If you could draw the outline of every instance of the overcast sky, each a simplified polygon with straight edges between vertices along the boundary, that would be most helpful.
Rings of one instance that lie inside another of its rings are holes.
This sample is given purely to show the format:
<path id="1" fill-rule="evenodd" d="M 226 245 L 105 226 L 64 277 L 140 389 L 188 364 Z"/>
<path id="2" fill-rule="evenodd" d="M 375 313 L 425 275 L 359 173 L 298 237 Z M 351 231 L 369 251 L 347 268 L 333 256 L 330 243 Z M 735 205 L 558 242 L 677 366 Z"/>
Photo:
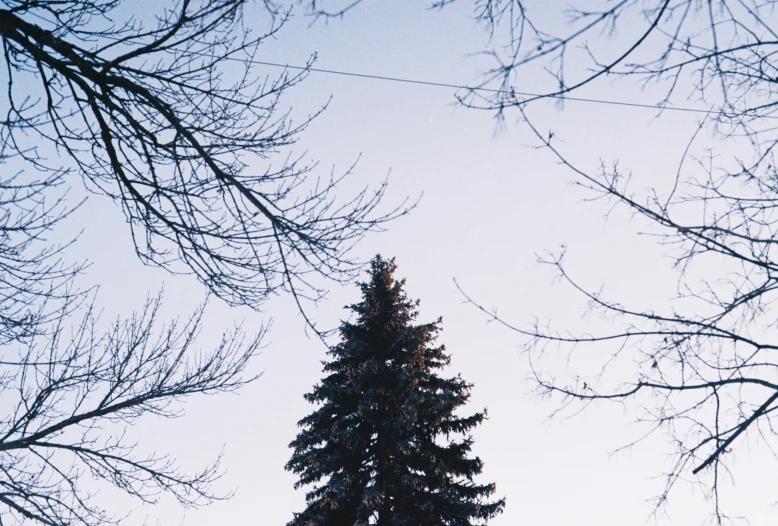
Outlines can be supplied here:
<path id="1" fill-rule="evenodd" d="M 589 194 L 572 184 L 575 178 L 544 151 L 531 148 L 532 140 L 514 114 L 500 130 L 490 114 L 458 108 L 451 89 L 314 73 L 284 99 L 301 118 L 333 97 L 326 112 L 305 132 L 295 150 L 320 163 L 321 173 L 344 170 L 359 157 L 354 175 L 340 191 L 347 197 L 365 185 L 377 185 L 391 171 L 387 205 L 423 195 L 417 210 L 361 243 L 355 251 L 364 260 L 377 253 L 397 258 L 399 277 L 406 277 L 409 297 L 421 299 L 421 322 L 443 317 L 442 339 L 454 359 L 448 374 L 460 373 L 475 385 L 470 410 L 488 407 L 490 419 L 475 431 L 475 451 L 485 462 L 483 481 L 496 481 L 498 496 L 507 496 L 506 512 L 491 524 L 614 526 L 646 523 L 651 511 L 650 499 L 660 493 L 671 447 L 660 435 L 614 457 L 612 451 L 641 435 L 642 427 L 631 425 L 633 415 L 619 406 L 597 405 L 572 418 L 546 418 L 559 404 L 532 396 L 527 358 L 519 352 L 520 336 L 491 323 L 461 299 L 453 278 L 470 294 L 520 326 L 537 317 L 561 328 L 597 328 L 603 321 L 582 317 L 584 303 L 572 290 L 556 282 L 552 270 L 536 264 L 536 254 L 567 246 L 569 267 L 583 282 L 641 306 L 660 305 L 675 292 L 671 262 L 652 239 L 636 234 L 646 227 L 618 209 L 606 220 L 607 202 L 585 202 Z M 304 490 L 293 490 L 294 476 L 284 471 L 298 420 L 314 409 L 301 398 L 321 378 L 322 342 L 304 336 L 304 323 L 287 297 L 270 300 L 263 313 L 228 308 L 215 299 L 209 308 L 203 347 L 238 320 L 246 320 L 247 329 L 273 320 L 266 347 L 251 367 L 264 376 L 236 395 L 191 399 L 182 418 L 171 422 L 148 416 L 133 430 L 144 447 L 173 453 L 184 467 L 194 469 L 213 459 L 224 448 L 222 490 L 237 490 L 231 500 L 187 513 L 165 498 L 158 507 L 133 507 L 132 521 L 193 526 L 224 524 L 283 524 L 304 507 Z M 260 60 L 301 65 L 314 51 L 320 68 L 459 84 L 477 82 L 484 60 L 467 55 L 488 45 L 485 33 L 472 22 L 467 1 L 441 11 L 425 11 L 417 1 L 367 2 L 341 20 L 315 24 L 298 15 L 263 50 Z M 695 126 L 694 115 L 666 113 L 657 119 L 652 111 L 570 102 L 562 108 L 543 102 L 530 110 L 570 156 L 590 167 L 616 159 L 633 172 L 635 188 L 667 183 Z M 93 261 L 84 283 L 102 283 L 99 298 L 106 319 L 129 313 L 164 284 L 167 317 L 188 313 L 204 296 L 204 289 L 192 278 L 143 267 L 134 256 L 121 213 L 108 200 L 94 197 L 72 218 L 69 229 L 85 229 L 71 255 Z M 735 465 L 736 487 L 726 489 L 731 512 L 747 513 L 753 525 L 767 524 L 776 512 L 770 491 L 777 486 L 760 467 L 758 449 L 741 448 Z M 691 483 L 679 486 L 658 524 L 699 524 L 709 510 L 701 492 Z M 359 299 L 357 288 L 332 286 L 328 299 L 308 312 L 323 326 L 334 326 L 346 314 L 342 306 Z M 643 95 L 632 84 L 603 85 L 591 96 L 635 101 Z M 246 23 L 262 29 L 268 22 L 258 10 Z M 127 505 L 121 497 L 105 492 L 103 504 Z"/>

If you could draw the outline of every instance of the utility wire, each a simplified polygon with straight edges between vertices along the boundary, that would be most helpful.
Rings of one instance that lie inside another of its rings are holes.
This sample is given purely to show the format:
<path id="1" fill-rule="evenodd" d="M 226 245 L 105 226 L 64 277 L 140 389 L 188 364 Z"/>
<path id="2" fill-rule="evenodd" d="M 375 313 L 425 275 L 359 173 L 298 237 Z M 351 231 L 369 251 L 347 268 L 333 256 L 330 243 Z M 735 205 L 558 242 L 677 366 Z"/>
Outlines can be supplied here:
<path id="1" fill-rule="evenodd" d="M 305 70 L 313 72 L 369 79 L 421 85 L 436 87 L 484 91 L 496 93 L 501 91 L 497 89 L 472 87 L 461 85 L 438 82 L 386 76 L 366 74 L 319 68 L 292 65 L 261 61 L 251 60 L 251 64 L 263 65 L 295 70 Z M 532 94 L 527 94 L 515 92 L 516 95 L 529 96 Z"/>
<path id="2" fill-rule="evenodd" d="M 501 93 L 505 91 L 493 88 L 479 87 L 390 76 L 368 74 L 362 73 L 295 65 L 233 57 L 224 57 L 227 60 L 286 69 L 328 74 L 333 75 L 401 83 L 489 93 Z M 664 106 L 633 102 L 603 99 L 599 99 L 561 95 L 554 95 L 526 92 L 510 91 L 511 95 L 533 98 L 553 98 L 563 100 L 624 107 L 703 114 L 711 114 L 724 116 L 728 114 L 721 110 L 704 109 L 679 106 Z M 188 54 L 197 55 L 212 58 L 209 54 L 187 49 Z M 30 15 L 50 23 L 50 21 L 39 14 L 32 12 Z M 120 40 L 119 38 L 106 35 L 101 36 L 110 40 Z M 774 119 L 778 117 L 769 115 L 762 117 Z"/>
<path id="3" fill-rule="evenodd" d="M 410 84 L 493 93 L 506 92 L 500 89 L 479 87 L 398 77 L 368 74 L 285 64 L 254 60 L 249 60 L 252 64 L 268 66 L 294 70 L 304 70 L 312 72 L 351 77 Z M 639 108 L 666 111 L 677 111 L 704 114 L 724 114 L 726 112 L 679 106 L 663 106 L 624 101 L 578 97 L 573 97 L 565 95 L 546 95 L 537 93 L 510 91 L 512 95 L 535 98 L 555 98 L 570 101 Z M 234 60 L 243 60 L 235 58 Z"/>

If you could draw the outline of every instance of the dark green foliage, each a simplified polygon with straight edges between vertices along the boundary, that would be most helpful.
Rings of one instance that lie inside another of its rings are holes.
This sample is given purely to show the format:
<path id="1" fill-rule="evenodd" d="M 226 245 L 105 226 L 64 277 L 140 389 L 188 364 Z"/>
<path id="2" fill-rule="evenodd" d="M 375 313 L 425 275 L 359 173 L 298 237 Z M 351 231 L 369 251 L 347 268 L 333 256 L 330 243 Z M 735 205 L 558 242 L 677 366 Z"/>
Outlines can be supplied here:
<path id="1" fill-rule="evenodd" d="M 403 291 L 404 281 L 393 280 L 395 264 L 378 256 L 371 261 L 370 282 L 360 284 L 364 301 L 347 307 L 357 315 L 355 323 L 344 322 L 340 328 L 342 342 L 330 349 L 332 360 L 324 363 L 325 378 L 304 398 L 321 407 L 299 422 L 302 430 L 290 445 L 295 451 L 285 468 L 300 476 L 295 487 L 314 486 L 307 494 L 307 507 L 290 522 L 290 526 L 345 526 L 374 524 L 390 526 L 467 526 L 484 524 L 504 509 L 504 499 L 488 502 L 488 497 L 495 492 L 495 484 L 474 484 L 473 477 L 482 471 L 480 458 L 467 458 L 473 444 L 469 432 L 486 418 L 485 410 L 461 419 L 454 412 L 469 399 L 471 386 L 460 377 L 442 378 L 434 372 L 450 364 L 444 346 L 433 346 L 442 321 L 414 326 L 418 302 L 409 301 Z"/>

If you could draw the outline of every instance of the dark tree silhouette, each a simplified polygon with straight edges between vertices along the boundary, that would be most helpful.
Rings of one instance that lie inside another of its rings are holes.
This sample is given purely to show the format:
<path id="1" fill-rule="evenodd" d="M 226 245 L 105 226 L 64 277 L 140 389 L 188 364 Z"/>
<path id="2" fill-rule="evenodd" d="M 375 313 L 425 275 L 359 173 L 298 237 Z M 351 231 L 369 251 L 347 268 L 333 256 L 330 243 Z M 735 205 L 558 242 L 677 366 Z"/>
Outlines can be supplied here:
<path id="1" fill-rule="evenodd" d="M 417 316 L 418 302 L 408 300 L 403 290 L 404 280 L 394 281 L 395 264 L 378 256 L 371 261 L 369 282 L 360 284 L 363 300 L 348 308 L 358 317 L 354 323 L 344 322 L 340 328 L 342 342 L 330 349 L 331 361 L 323 363 L 327 375 L 305 399 L 321 406 L 298 423 L 303 429 L 290 445 L 295 451 L 285 468 L 301 476 L 295 488 L 314 485 L 306 497 L 307 507 L 290 522 L 290 526 L 379 524 L 387 526 L 484 524 L 503 510 L 505 501 L 501 499 L 490 502 L 486 500 L 495 490 L 495 484 L 476 484 L 472 478 L 483 470 L 481 459 L 468 457 L 473 441 L 469 433 L 486 418 L 485 410 L 466 417 L 457 417 L 454 412 L 468 401 L 472 386 L 459 377 L 442 378 L 435 372 L 449 364 L 450 358 L 444 347 L 433 345 L 442 320 L 427 324 L 411 325 Z M 464 435 L 463 440 L 451 440 L 449 435 Z"/>
<path id="2" fill-rule="evenodd" d="M 335 189 L 347 174 L 314 179 L 311 166 L 285 152 L 313 117 L 295 123 L 278 101 L 282 94 L 302 80 L 306 72 L 274 78 L 263 77 L 254 60 L 263 41 L 275 36 L 285 17 L 266 9 L 269 30 L 260 34 L 241 23 L 246 0 L 178 0 L 145 4 L 142 13 L 135 2 L 115 0 L 3 0 L 0 4 L 0 40 L 3 45 L 5 118 L 0 125 L 0 147 L 25 168 L 39 171 L 72 169 L 84 177 L 92 191 L 109 196 L 123 208 L 140 260 L 178 272 L 193 272 L 214 294 L 232 303 L 256 306 L 271 293 L 282 289 L 313 297 L 322 292 L 313 275 L 351 281 L 359 265 L 347 255 L 350 247 L 366 232 L 377 228 L 406 209 L 379 214 L 376 210 L 385 186 L 371 193 L 366 190 L 347 199 L 336 199 Z"/>
<path id="3" fill-rule="evenodd" d="M 155 331 L 159 302 L 159 298 L 148 301 L 142 312 L 123 322 L 117 322 L 102 335 L 97 332 L 97 319 L 88 307 L 77 327 L 66 327 L 73 314 L 66 310 L 46 333 L 5 345 L 0 363 L 0 398 L 3 402 L 3 414 L 0 418 L 0 515 L 3 525 L 36 524 L 51 526 L 112 524 L 120 521 L 94 502 L 94 490 L 100 483 L 112 485 L 145 502 L 154 502 L 162 492 L 174 496 L 183 506 L 196 506 L 227 496 L 215 494 L 210 486 L 219 476 L 218 461 L 192 476 L 181 471 L 170 457 L 144 450 L 124 435 L 127 429 L 145 415 L 173 417 L 181 413 L 175 403 L 194 394 L 232 391 L 252 379 L 242 375 L 249 359 L 257 352 L 262 332 L 249 339 L 238 329 L 224 335 L 218 347 L 208 352 L 197 351 L 195 341 L 203 311 L 203 306 L 183 323 L 175 322 Z"/>

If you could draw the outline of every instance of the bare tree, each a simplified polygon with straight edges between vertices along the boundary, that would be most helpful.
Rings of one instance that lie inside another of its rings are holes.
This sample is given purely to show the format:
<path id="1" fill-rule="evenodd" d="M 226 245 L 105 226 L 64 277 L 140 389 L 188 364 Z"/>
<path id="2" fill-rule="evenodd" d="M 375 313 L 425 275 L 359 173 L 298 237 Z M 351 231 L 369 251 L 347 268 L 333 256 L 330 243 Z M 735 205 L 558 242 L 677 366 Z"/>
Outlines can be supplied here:
<path id="1" fill-rule="evenodd" d="M 30 180 L 20 175 L 0 178 L 0 346 L 37 335 L 53 319 L 60 317 L 80 300 L 83 294 L 74 294 L 71 285 L 72 279 L 81 269 L 82 265 L 66 265 L 60 256 L 65 246 L 47 243 L 44 236 L 75 207 L 65 203 L 65 196 L 56 194 L 57 187 L 63 186 L 64 173 L 59 170 L 39 180 Z M 0 152 L 0 167 L 3 160 Z"/>
<path id="2" fill-rule="evenodd" d="M 0 184 L 0 524 L 105 524 L 122 520 L 93 501 L 91 489 L 103 482 L 149 503 L 166 492 L 188 507 L 222 498 L 210 486 L 219 477 L 218 461 L 193 476 L 180 471 L 171 457 L 144 454 L 123 432 L 143 415 L 178 416 L 178 401 L 190 395 L 234 390 L 252 379 L 243 375 L 248 360 L 256 353 L 263 331 L 250 338 L 237 329 L 225 335 L 215 349 L 199 352 L 194 346 L 204 308 L 185 321 L 154 330 L 160 299 L 150 301 L 139 314 L 101 334 L 86 291 L 76 290 L 74 279 L 85 265 L 68 263 L 63 253 L 69 243 L 53 243 L 58 224 L 79 206 L 68 192 L 80 175 L 89 191 L 112 198 L 122 208 L 142 262 L 195 275 L 217 296 L 231 303 L 256 307 L 271 294 L 285 289 L 297 300 L 322 293 L 318 277 L 348 280 L 359 267 L 348 251 L 363 234 L 408 211 L 403 206 L 381 213 L 377 209 L 386 185 L 339 200 L 336 188 L 351 172 L 315 177 L 314 165 L 305 164 L 289 150 L 315 114 L 295 123 L 280 97 L 305 77 L 305 72 L 273 78 L 263 75 L 254 61 L 261 44 L 278 33 L 286 16 L 265 2 L 268 31 L 258 34 L 241 21 L 247 0 L 182 0 L 145 3 L 141 13 L 136 2 L 116 0 L 0 0 L 4 94 L 0 127 L 0 165 L 6 174 Z"/>
<path id="3" fill-rule="evenodd" d="M 82 175 L 91 189 L 120 203 L 131 229 L 137 253 L 144 262 L 178 272 L 193 272 L 213 293 L 231 303 L 255 306 L 278 289 L 315 297 L 322 291 L 313 276 L 350 280 L 358 266 L 348 251 L 362 235 L 407 210 L 401 206 L 382 214 L 376 212 L 386 184 L 371 193 L 367 189 L 347 199 L 336 199 L 335 189 L 349 173 L 314 179 L 311 166 L 285 152 L 313 117 L 295 123 L 278 99 L 304 78 L 305 72 L 273 78 L 261 76 L 254 59 L 263 41 L 275 36 L 286 17 L 268 9 L 269 31 L 260 34 L 241 23 L 246 0 L 182 0 L 155 3 L 156 13 L 139 13 L 136 3 L 117 0 L 3 0 L 0 4 L 0 38 L 3 48 L 6 117 L 0 128 L 1 145 L 25 161 L 27 168 L 41 171 L 71 169 Z"/>
<path id="4" fill-rule="evenodd" d="M 526 350 L 533 366 L 533 377 L 541 393 L 561 395 L 565 406 L 603 400 L 629 404 L 639 420 L 650 424 L 651 433 L 664 433 L 678 449 L 657 506 L 661 506 L 676 483 L 687 476 L 702 483 L 713 501 L 715 521 L 721 523 L 727 518 L 718 498 L 721 478 L 732 466 L 730 453 L 752 437 L 773 452 L 778 444 L 774 418 L 778 407 L 775 294 L 778 285 L 773 251 L 778 230 L 775 111 L 776 49 L 778 38 L 777 2 L 735 1 L 653 1 L 583 2 L 565 6 L 568 22 L 552 30 L 540 27 L 532 17 L 534 4 L 517 0 L 477 0 L 477 15 L 501 44 L 489 53 L 497 62 L 480 88 L 460 93 L 459 100 L 468 107 L 491 111 L 502 120 L 512 112 L 533 131 L 538 143 L 575 174 L 576 182 L 593 196 L 611 200 L 650 222 L 650 230 L 674 255 L 678 277 L 678 298 L 648 310 L 634 308 L 573 278 L 561 253 L 540 258 L 618 328 L 610 332 L 576 334 L 537 324 L 527 327 L 511 324 L 467 297 L 489 316 L 527 337 Z M 605 79 L 630 79 L 661 90 L 659 99 L 640 102 L 657 108 L 659 115 L 675 107 L 701 114 L 698 130 L 707 129 L 734 146 L 727 151 L 696 155 L 697 133 L 690 140 L 673 184 L 644 193 L 631 191 L 627 175 L 616 163 L 589 168 L 572 162 L 552 134 L 544 132 L 528 107 L 538 100 L 576 97 L 583 88 L 594 89 Z M 601 357 L 596 375 L 559 378 L 540 365 L 552 348 Z M 531 72 L 548 74 L 548 90 L 531 92 L 521 81 Z M 700 274 L 701 262 L 711 262 L 716 275 Z"/>
<path id="5" fill-rule="evenodd" d="M 76 327 L 66 327 L 72 312 L 53 322 L 54 327 L 46 336 L 30 338 L 27 343 L 5 347 L 0 365 L 0 397 L 3 413 L 0 422 L 0 523 L 6 525 L 30 523 L 53 526 L 72 524 L 96 525 L 118 523 L 121 518 L 104 510 L 93 501 L 93 491 L 102 481 L 146 502 L 155 502 L 161 493 L 171 494 L 184 506 L 200 505 L 226 496 L 215 494 L 210 486 L 219 476 L 218 461 L 191 476 L 181 471 L 170 457 L 141 451 L 124 433 L 144 415 L 175 417 L 180 413 L 176 402 L 195 394 L 233 391 L 253 378 L 243 376 L 249 358 L 257 352 L 263 330 L 250 339 L 238 328 L 224 335 L 215 349 L 204 353 L 194 348 L 204 306 L 183 322 L 175 322 L 155 331 L 160 297 L 148 301 L 141 312 L 127 321 L 114 323 L 108 331 L 99 335 L 93 310 L 89 307 Z"/>

